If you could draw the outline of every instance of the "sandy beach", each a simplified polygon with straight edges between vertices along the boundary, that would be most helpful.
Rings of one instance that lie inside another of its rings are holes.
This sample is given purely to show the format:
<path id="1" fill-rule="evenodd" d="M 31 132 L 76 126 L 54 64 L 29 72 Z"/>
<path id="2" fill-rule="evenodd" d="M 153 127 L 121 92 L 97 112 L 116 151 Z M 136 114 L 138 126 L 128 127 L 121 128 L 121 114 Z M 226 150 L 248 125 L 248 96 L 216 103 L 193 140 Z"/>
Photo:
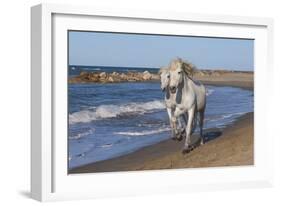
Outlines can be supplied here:
<path id="1" fill-rule="evenodd" d="M 254 158 L 253 142 L 254 124 L 254 113 L 248 113 L 237 119 L 234 123 L 223 129 L 216 129 L 216 128 L 204 130 L 204 135 L 206 142 L 204 145 L 196 147 L 194 150 L 187 154 L 183 155 L 181 151 L 184 143 L 171 140 L 166 140 L 156 144 L 145 147 L 134 152 L 123 156 L 82 166 L 69 171 L 70 174 L 81 173 L 103 172 L 122 171 L 150 170 L 155 169 L 189 168 L 208 167 L 232 166 L 247 165 L 252 165 Z M 232 86 L 246 89 L 253 90 L 253 73 L 235 73 L 220 74 L 219 76 L 204 76 L 200 75 L 194 77 L 206 84 L 221 86 Z M 199 135 L 194 135 L 192 137 L 195 145 Z"/>
<path id="2" fill-rule="evenodd" d="M 205 84 L 219 86 L 229 86 L 240 87 L 246 89 L 253 90 L 254 84 L 254 76 L 252 72 L 224 72 L 223 74 L 217 75 L 214 74 L 210 76 L 204 76 L 197 74 L 193 77 L 196 79 L 200 81 Z"/>

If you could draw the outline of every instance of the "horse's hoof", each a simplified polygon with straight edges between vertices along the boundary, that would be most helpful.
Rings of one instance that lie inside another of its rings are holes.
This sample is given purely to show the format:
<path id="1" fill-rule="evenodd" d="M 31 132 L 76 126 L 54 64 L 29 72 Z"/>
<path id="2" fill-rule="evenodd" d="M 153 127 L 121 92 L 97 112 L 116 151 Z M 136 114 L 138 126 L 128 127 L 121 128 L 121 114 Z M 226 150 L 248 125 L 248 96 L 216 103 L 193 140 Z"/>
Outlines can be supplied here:
<path id="1" fill-rule="evenodd" d="M 186 148 L 186 147 L 182 150 L 182 154 L 186 154 L 192 151 L 193 149 L 193 148 L 189 146 L 189 147 Z"/>
<path id="2" fill-rule="evenodd" d="M 190 152 L 189 149 L 183 149 L 182 152 L 183 156 L 184 155 Z"/>
<path id="3" fill-rule="evenodd" d="M 200 145 L 204 145 L 205 143 L 205 141 L 203 140 L 201 140 Z"/>
<path id="4" fill-rule="evenodd" d="M 176 137 L 177 142 L 178 141 L 182 141 L 183 140 L 183 136 L 181 135 L 180 135 Z"/>
<path id="5" fill-rule="evenodd" d="M 192 151 L 190 149 L 190 148 L 186 149 L 183 149 L 182 152 L 183 155 L 187 154 Z"/>

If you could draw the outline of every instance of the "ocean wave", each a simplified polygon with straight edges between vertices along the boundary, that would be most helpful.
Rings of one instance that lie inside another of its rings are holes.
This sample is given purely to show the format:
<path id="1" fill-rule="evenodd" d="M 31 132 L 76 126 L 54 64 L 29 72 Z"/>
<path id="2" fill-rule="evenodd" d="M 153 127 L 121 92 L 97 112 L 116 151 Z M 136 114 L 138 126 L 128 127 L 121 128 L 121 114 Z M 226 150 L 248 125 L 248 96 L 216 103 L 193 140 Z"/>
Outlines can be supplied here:
<path id="1" fill-rule="evenodd" d="M 81 123 L 85 123 L 101 119 L 111 118 L 128 115 L 139 114 L 149 113 L 155 110 L 162 109 L 166 108 L 165 107 L 164 101 L 155 100 L 153 101 L 141 103 L 132 103 L 121 105 L 103 105 L 99 106 L 94 110 L 90 110 L 88 109 L 77 112 L 70 114 L 69 115 L 69 122 L 70 124 Z"/>
<path id="2" fill-rule="evenodd" d="M 205 121 L 210 122 L 215 122 L 226 119 L 230 119 L 236 117 L 238 117 L 246 113 L 244 112 L 239 112 L 230 114 L 225 114 L 214 116 L 207 117 L 203 120 Z"/>
<path id="3" fill-rule="evenodd" d="M 116 134 L 128 136 L 142 136 L 156 134 L 168 131 L 170 131 L 170 128 L 168 127 L 166 128 L 161 128 L 154 130 L 147 130 L 139 132 L 117 132 L 113 134 Z"/>

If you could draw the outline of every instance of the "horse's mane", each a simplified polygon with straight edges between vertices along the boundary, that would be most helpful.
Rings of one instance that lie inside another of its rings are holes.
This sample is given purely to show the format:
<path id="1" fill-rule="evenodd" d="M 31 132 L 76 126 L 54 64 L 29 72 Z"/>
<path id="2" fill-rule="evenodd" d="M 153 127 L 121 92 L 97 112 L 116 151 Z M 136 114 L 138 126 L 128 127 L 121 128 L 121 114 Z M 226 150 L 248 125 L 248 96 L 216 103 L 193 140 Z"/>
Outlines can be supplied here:
<path id="1" fill-rule="evenodd" d="M 180 65 L 182 69 L 187 76 L 191 78 L 197 69 L 196 69 L 195 65 L 194 65 L 191 63 L 187 61 L 183 61 L 181 58 L 177 58 L 177 59 L 172 60 L 170 64 L 170 69 L 172 70 L 178 68 L 178 65 Z"/>

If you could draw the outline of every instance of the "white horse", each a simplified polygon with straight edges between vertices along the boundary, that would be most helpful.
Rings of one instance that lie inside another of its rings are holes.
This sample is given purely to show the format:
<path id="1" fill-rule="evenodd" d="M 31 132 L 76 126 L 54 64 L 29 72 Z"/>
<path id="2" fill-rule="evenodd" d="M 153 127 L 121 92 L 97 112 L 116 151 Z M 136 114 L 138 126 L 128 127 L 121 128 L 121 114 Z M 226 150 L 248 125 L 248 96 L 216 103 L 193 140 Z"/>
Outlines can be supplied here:
<path id="1" fill-rule="evenodd" d="M 191 75 L 195 68 L 192 64 L 184 62 L 180 59 L 176 59 L 171 62 L 168 69 L 169 73 L 169 88 L 170 94 L 175 101 L 175 105 L 172 106 L 173 108 L 171 112 L 171 122 L 172 128 L 176 130 L 176 123 L 178 118 L 183 114 L 188 113 L 188 121 L 185 128 L 186 138 L 183 150 L 183 154 L 189 152 L 192 148 L 190 147 L 191 141 L 192 126 L 194 121 L 195 116 L 199 113 L 199 124 L 200 128 L 201 144 L 204 144 L 203 130 L 204 116 L 206 104 L 206 90 L 204 85 L 191 79 Z"/>
<path id="2" fill-rule="evenodd" d="M 182 123 L 180 119 L 178 119 L 179 128 L 175 128 L 173 127 L 172 118 L 172 111 L 175 106 L 175 99 L 173 98 L 172 97 L 169 90 L 170 75 L 168 69 L 169 68 L 166 68 L 162 67 L 159 71 L 161 83 L 161 89 L 164 93 L 165 91 L 165 104 L 169 118 L 170 124 L 172 131 L 172 139 L 177 140 L 181 140 L 182 138 L 182 133 L 184 133 L 184 129 L 182 129 L 186 126 L 187 122 L 187 118 L 186 114 L 183 114 L 182 117 L 184 121 L 184 125 L 182 125 Z M 180 131 L 180 133 L 178 129 L 182 130 Z"/>
<path id="3" fill-rule="evenodd" d="M 169 88 L 170 78 L 170 76 L 168 68 L 166 68 L 162 67 L 159 71 L 161 83 L 161 89 L 164 93 L 165 91 L 165 103 L 167 111 L 169 118 L 170 124 L 172 131 L 172 139 L 181 141 L 185 132 L 185 128 L 187 123 L 188 118 L 187 113 L 182 114 L 181 116 L 184 122 L 184 126 L 182 123 L 181 119 L 178 119 L 178 122 L 179 128 L 174 128 L 171 119 L 172 121 L 172 112 L 176 105 L 176 100 L 175 95 L 171 95 Z M 192 134 L 195 130 L 196 126 L 196 122 L 197 118 L 194 118 L 193 125 Z"/>

